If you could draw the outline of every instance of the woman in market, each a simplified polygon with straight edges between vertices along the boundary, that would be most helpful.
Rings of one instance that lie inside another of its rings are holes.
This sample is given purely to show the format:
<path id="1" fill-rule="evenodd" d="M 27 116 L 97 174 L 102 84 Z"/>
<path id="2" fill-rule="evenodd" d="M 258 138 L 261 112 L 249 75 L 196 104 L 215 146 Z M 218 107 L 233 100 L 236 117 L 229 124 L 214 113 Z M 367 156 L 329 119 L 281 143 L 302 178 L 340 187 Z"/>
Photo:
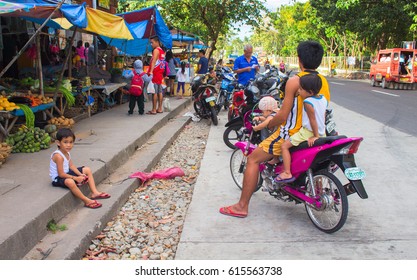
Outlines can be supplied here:
<path id="1" fill-rule="evenodd" d="M 176 75 L 176 67 L 178 67 L 177 63 L 174 58 L 171 50 L 168 50 L 166 53 L 165 61 L 168 63 L 169 71 L 170 69 L 169 74 L 167 77 L 168 78 L 167 83 L 167 95 L 172 96 L 174 96 L 174 87 Z"/>
<path id="2" fill-rule="evenodd" d="M 77 46 L 76 51 L 80 58 L 80 66 L 84 66 L 86 62 L 85 51 L 85 46 L 84 48 L 83 43 L 80 39 L 77 43 Z"/>
<path id="3" fill-rule="evenodd" d="M 160 39 L 156 36 L 150 37 L 150 43 L 153 49 L 152 56 L 150 66 L 147 74 L 153 76 L 151 81 L 154 85 L 155 93 L 152 93 L 152 110 L 147 112 L 147 114 L 154 115 L 158 113 L 163 113 L 162 102 L 163 102 L 162 85 L 164 77 L 165 67 L 165 53 L 161 46 Z"/>

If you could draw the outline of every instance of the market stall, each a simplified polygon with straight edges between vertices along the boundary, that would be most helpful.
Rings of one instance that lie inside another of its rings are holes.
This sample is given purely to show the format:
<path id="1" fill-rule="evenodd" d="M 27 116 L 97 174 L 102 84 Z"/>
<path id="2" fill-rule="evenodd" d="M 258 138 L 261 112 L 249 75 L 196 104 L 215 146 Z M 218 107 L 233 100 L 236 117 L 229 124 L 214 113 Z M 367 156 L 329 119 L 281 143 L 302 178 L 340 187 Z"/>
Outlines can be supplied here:
<path id="1" fill-rule="evenodd" d="M 82 101 L 80 105 L 87 108 L 90 116 L 90 105 L 94 103 L 90 94 L 93 89 L 93 85 L 86 83 L 85 78 L 62 89 L 64 73 L 71 77 L 71 49 L 75 36 L 78 31 L 104 35 L 127 40 L 133 38 L 123 19 L 117 16 L 87 7 L 85 3 L 78 5 L 63 4 L 64 1 L 56 1 L 26 0 L 17 0 L 12 5 L 8 5 L 6 10 L 5 5 L 0 5 L 0 13 L 2 17 L 15 17 L 36 23 L 35 31 L 31 38 L 26 39 L 24 46 L 19 47 L 19 51 L 11 60 L 7 60 L 8 65 L 1 70 L 0 78 L 17 59 L 23 54 L 30 51 L 33 56 L 28 59 L 34 63 L 28 63 L 35 67 L 35 75 L 29 83 L 22 86 L 23 79 L 9 79 L 10 84 L 2 83 L 3 88 L 0 101 L 0 142 L 2 149 L 7 146 L 7 150 L 14 152 L 35 152 L 48 147 L 52 136 L 48 140 L 47 135 L 55 132 L 57 128 L 64 126 L 71 127 L 74 123 L 74 119 L 64 117 L 65 111 L 73 108 L 76 97 Z M 69 29 L 73 31 L 65 52 L 66 56 L 62 64 L 54 66 L 60 70 L 49 81 L 44 79 L 40 54 L 44 47 L 39 44 L 40 36 L 51 36 L 42 28 L 47 26 L 57 29 Z M 48 102 L 24 104 L 9 102 L 14 96 L 30 98 L 48 99 Z M 114 91 L 112 87 L 94 89 L 105 95 Z M 0 4 L 5 4 L 5 1 L 0 1 Z M 8 143 L 2 143 L 5 139 Z M 41 129 L 45 125 L 45 130 Z"/>

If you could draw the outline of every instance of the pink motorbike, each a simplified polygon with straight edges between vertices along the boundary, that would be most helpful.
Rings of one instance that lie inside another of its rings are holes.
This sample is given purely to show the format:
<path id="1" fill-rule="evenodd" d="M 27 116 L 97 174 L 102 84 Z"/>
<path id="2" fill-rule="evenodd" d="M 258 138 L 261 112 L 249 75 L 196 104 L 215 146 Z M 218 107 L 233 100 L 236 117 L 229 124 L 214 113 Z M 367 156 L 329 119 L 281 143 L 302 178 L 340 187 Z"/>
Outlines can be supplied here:
<path id="1" fill-rule="evenodd" d="M 341 229 L 346 221 L 348 213 L 348 195 L 356 193 L 363 199 L 369 198 L 361 180 L 365 177 L 365 172 L 360 168 L 356 166 L 354 155 L 357 151 L 363 138 L 359 137 L 331 136 L 318 139 L 312 147 L 308 147 L 307 142 L 302 143 L 298 146 L 291 148 L 292 161 L 291 166 L 291 171 L 296 180 L 290 183 L 281 183 L 276 181 L 277 175 L 282 172 L 282 162 L 274 165 L 265 162 L 259 165 L 259 176 L 256 191 L 261 188 L 277 199 L 284 201 L 304 204 L 308 215 L 313 224 L 320 230 L 327 233 L 332 233 Z M 230 168 L 233 179 L 239 188 L 242 188 L 243 176 L 245 170 L 247 157 L 257 146 L 250 141 L 254 133 L 253 129 L 246 142 L 238 142 L 234 145 L 238 148 L 233 152 L 230 162 Z M 349 181 L 344 186 L 334 173 L 339 167 Z"/>

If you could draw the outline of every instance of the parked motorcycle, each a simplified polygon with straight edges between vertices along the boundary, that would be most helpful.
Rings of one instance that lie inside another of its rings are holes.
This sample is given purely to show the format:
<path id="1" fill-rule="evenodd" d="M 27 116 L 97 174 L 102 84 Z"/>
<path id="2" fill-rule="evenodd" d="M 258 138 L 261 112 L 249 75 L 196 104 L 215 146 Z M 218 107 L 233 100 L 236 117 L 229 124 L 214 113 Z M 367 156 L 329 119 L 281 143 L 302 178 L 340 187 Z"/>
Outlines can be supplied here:
<path id="1" fill-rule="evenodd" d="M 365 177 L 365 171 L 356 166 L 354 155 L 357 151 L 363 138 L 359 137 L 333 136 L 317 139 L 313 147 L 308 147 L 307 141 L 291 149 L 291 171 L 296 180 L 289 183 L 281 183 L 276 180 L 278 174 L 282 172 L 283 166 L 282 162 L 274 165 L 267 163 L 261 163 L 259 167 L 260 173 L 257 184 L 256 191 L 262 188 L 275 198 L 287 202 L 303 203 L 310 220 L 320 230 L 327 233 L 332 233 L 341 229 L 347 220 L 348 210 L 348 195 L 356 193 L 363 199 L 369 198 L 361 180 Z M 243 176 L 246 166 L 247 157 L 257 146 L 250 142 L 251 137 L 245 142 L 236 142 L 237 149 L 231 155 L 230 168 L 233 179 L 239 188 L 242 188 Z M 348 181 L 344 186 L 335 175 L 333 164 L 341 169 Z"/>
<path id="2" fill-rule="evenodd" d="M 226 145 L 232 149 L 236 148 L 233 144 L 237 141 L 242 141 L 245 134 L 243 128 L 245 125 L 245 121 L 244 117 L 246 112 L 251 111 L 263 96 L 271 96 L 277 100 L 279 108 L 284 96 L 285 86 L 291 72 L 284 74 L 280 74 L 276 67 L 272 66 L 271 69 L 260 75 L 255 79 L 250 81 L 245 90 L 235 91 L 233 94 L 233 101 L 229 108 L 228 117 L 228 121 L 225 125 L 226 129 L 223 135 L 223 139 Z"/>
<path id="3" fill-rule="evenodd" d="M 233 73 L 225 72 L 221 71 L 223 72 L 218 73 L 218 78 L 221 82 L 219 93 L 216 100 L 216 108 L 219 113 L 222 107 L 226 110 L 229 108 L 229 105 L 234 91 L 237 86 L 238 82 Z"/>
<path id="4" fill-rule="evenodd" d="M 216 106 L 216 102 L 215 104 L 216 99 L 217 91 L 214 85 L 206 83 L 206 79 L 210 76 L 208 74 L 204 75 L 198 75 L 194 77 L 191 83 L 192 98 L 194 102 L 193 104 L 195 111 L 200 118 L 211 119 L 214 125 L 218 125 L 218 120 Z"/>

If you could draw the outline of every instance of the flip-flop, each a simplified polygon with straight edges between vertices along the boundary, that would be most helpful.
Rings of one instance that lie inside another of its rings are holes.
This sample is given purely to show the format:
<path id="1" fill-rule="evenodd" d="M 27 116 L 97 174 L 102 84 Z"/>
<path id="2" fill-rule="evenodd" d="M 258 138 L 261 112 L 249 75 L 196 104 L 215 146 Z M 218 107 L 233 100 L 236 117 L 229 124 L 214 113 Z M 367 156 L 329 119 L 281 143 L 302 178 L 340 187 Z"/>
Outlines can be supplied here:
<path id="1" fill-rule="evenodd" d="M 220 208 L 219 212 L 224 215 L 226 215 L 234 217 L 243 218 L 247 217 L 247 214 L 243 214 L 234 212 L 231 208 L 231 206 L 226 206 L 228 207 L 224 207 Z"/>
<path id="2" fill-rule="evenodd" d="M 283 179 L 279 176 L 281 175 L 277 175 L 276 179 L 275 177 L 275 182 L 280 183 L 290 183 L 294 181 L 295 181 L 296 178 L 294 177 Z"/>
<path id="3" fill-rule="evenodd" d="M 101 199 L 107 199 L 111 197 L 110 195 L 104 192 L 101 193 L 97 196 L 95 197 L 91 197 L 92 200 Z"/>
<path id="4" fill-rule="evenodd" d="M 163 113 L 163 111 L 157 111 L 157 113 Z"/>
<path id="5" fill-rule="evenodd" d="M 151 115 L 155 115 L 158 113 L 150 111 L 149 111 L 145 114 Z"/>
<path id="6" fill-rule="evenodd" d="M 97 202 L 96 200 L 93 200 L 93 202 L 86 204 L 83 206 L 89 208 L 94 209 L 98 208 L 102 206 L 102 204 Z"/>

